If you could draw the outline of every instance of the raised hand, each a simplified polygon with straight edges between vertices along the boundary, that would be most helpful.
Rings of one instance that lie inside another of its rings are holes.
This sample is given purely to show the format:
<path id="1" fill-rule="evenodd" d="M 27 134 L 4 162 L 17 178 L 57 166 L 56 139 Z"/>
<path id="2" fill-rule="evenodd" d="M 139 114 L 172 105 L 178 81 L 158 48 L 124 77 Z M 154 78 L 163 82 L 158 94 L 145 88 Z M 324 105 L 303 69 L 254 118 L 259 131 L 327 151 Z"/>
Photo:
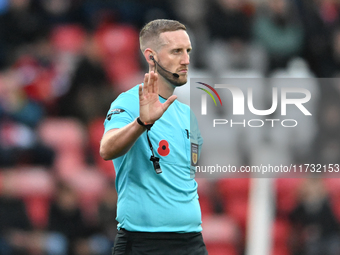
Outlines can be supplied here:
<path id="1" fill-rule="evenodd" d="M 176 100 L 177 96 L 173 95 L 168 98 L 166 102 L 162 103 L 159 100 L 159 95 L 158 78 L 158 74 L 151 71 L 145 75 L 144 80 L 144 85 L 139 85 L 139 93 L 140 115 L 140 120 L 147 124 L 152 124 L 159 119 L 172 103 Z"/>

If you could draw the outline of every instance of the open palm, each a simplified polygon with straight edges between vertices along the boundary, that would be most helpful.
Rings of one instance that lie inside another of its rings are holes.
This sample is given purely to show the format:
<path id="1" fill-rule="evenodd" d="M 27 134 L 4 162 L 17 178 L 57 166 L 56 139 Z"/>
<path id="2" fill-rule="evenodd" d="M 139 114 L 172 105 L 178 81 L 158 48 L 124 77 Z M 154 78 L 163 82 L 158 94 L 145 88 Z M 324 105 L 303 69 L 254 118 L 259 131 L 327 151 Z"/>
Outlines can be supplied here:
<path id="1" fill-rule="evenodd" d="M 152 71 L 149 73 L 145 74 L 144 81 L 144 85 L 139 85 L 139 92 L 140 114 L 140 120 L 147 124 L 152 124 L 161 117 L 168 108 L 175 100 L 178 96 L 173 95 L 168 98 L 166 102 L 162 103 L 159 100 L 158 75 Z"/>

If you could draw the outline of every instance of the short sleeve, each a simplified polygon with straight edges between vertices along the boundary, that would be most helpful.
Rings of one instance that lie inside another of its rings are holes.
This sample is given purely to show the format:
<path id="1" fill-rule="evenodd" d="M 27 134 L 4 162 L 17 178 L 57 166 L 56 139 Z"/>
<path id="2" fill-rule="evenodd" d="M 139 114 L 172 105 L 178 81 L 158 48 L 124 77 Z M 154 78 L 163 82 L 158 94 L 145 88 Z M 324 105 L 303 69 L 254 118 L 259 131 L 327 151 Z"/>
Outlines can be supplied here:
<path id="1" fill-rule="evenodd" d="M 201 148 L 203 144 L 203 139 L 201 135 L 201 134 L 196 117 L 194 113 L 190 110 L 190 133 L 191 131 L 194 135 L 196 141 L 197 141 L 199 149 L 198 154 L 198 158 L 200 157 L 201 149 Z"/>
<path id="2" fill-rule="evenodd" d="M 138 99 L 135 95 L 128 93 L 122 93 L 111 105 L 104 122 L 105 133 L 110 130 L 117 128 L 121 128 L 132 122 L 132 121 L 138 117 L 139 113 L 139 104 Z"/>

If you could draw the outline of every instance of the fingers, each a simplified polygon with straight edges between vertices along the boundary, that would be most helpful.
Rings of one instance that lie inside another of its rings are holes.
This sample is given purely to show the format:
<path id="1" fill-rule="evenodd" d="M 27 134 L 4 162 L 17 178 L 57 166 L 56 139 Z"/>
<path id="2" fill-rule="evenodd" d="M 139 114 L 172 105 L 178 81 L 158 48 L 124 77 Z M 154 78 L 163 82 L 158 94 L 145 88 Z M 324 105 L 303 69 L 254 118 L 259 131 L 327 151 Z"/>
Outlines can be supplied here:
<path id="1" fill-rule="evenodd" d="M 150 71 L 149 75 L 148 88 L 148 92 L 151 93 L 156 93 L 156 89 L 154 88 L 157 86 L 156 82 L 157 84 L 156 80 L 157 82 L 157 76 L 158 78 L 157 74 L 154 73 L 154 71 Z"/>
<path id="2" fill-rule="evenodd" d="M 154 78 L 153 74 L 154 74 L 152 70 L 149 74 L 148 87 L 147 89 L 148 93 L 153 93 L 153 82 Z"/>
<path id="3" fill-rule="evenodd" d="M 175 95 L 173 95 L 169 97 L 166 102 L 163 103 L 163 107 L 164 111 L 165 112 L 168 108 L 177 98 L 177 96 Z"/>
<path id="4" fill-rule="evenodd" d="M 148 90 L 148 87 L 149 75 L 147 72 L 144 77 L 144 80 L 142 90 L 143 94 L 145 95 Z"/>
<path id="5" fill-rule="evenodd" d="M 154 71 L 150 71 L 150 73 L 146 73 L 144 78 L 144 82 L 143 91 L 144 95 L 147 93 L 157 93 L 158 95 L 159 90 L 157 82 L 158 78 L 158 74 L 154 73 Z"/>
<path id="6" fill-rule="evenodd" d="M 158 75 L 157 73 L 153 73 L 154 77 L 153 84 L 152 83 L 153 89 L 153 93 L 159 94 L 159 89 L 157 81 L 158 81 Z"/>
<path id="7" fill-rule="evenodd" d="M 141 83 L 139 86 L 139 98 L 142 98 L 143 94 L 143 86 Z"/>

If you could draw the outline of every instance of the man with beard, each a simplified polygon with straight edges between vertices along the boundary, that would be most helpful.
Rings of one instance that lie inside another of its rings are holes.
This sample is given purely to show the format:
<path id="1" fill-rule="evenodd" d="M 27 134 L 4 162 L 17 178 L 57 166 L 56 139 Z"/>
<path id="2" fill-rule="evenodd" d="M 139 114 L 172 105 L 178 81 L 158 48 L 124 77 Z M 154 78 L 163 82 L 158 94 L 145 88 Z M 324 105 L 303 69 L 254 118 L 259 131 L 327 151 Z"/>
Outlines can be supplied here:
<path id="1" fill-rule="evenodd" d="M 117 209 L 118 233 L 115 240 L 113 251 L 113 255 L 134 254 L 151 254 L 206 255 L 207 251 L 201 235 L 201 214 L 197 191 L 197 184 L 193 177 L 194 168 L 191 164 L 190 158 L 197 160 L 203 140 L 197 127 L 197 121 L 187 105 L 180 103 L 173 93 L 176 87 L 186 84 L 189 64 L 189 54 L 192 48 L 185 26 L 177 21 L 169 20 L 154 20 L 145 25 L 140 34 L 140 48 L 149 66 L 149 72 L 145 74 L 143 84 L 138 85 L 119 96 L 112 104 L 104 123 L 105 129 L 100 148 L 100 154 L 104 160 L 113 160 L 116 173 L 116 187 L 118 195 Z"/>

